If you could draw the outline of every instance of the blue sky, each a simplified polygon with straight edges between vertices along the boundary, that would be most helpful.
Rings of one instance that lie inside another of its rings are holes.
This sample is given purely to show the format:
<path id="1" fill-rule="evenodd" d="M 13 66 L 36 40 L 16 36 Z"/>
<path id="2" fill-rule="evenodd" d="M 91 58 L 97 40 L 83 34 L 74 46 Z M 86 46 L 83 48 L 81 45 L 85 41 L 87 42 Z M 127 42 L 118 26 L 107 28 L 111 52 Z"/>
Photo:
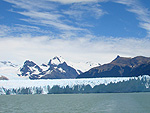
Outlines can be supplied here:
<path id="1" fill-rule="evenodd" d="M 22 62 L 27 59 L 34 60 L 39 63 L 43 61 L 47 61 L 50 58 L 57 55 L 61 55 L 66 59 L 78 62 L 81 61 L 92 61 L 101 63 L 105 63 L 109 62 L 113 59 L 118 55 L 132 57 L 140 55 L 146 56 L 150 56 L 150 46 L 149 48 L 150 40 L 150 0 L 0 0 L 0 47 L 1 55 L 0 60 L 10 60 L 16 62 Z"/>

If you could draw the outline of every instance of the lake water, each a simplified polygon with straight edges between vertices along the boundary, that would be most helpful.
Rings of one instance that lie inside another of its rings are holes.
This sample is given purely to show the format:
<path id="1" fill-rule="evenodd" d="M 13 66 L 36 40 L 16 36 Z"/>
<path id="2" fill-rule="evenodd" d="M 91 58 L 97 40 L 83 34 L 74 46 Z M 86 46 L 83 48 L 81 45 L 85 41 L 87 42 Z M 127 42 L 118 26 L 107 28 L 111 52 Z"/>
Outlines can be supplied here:
<path id="1" fill-rule="evenodd" d="M 0 113 L 150 113 L 150 93 L 102 93 L 100 94 L 59 94 L 39 95 L 0 95 Z"/>

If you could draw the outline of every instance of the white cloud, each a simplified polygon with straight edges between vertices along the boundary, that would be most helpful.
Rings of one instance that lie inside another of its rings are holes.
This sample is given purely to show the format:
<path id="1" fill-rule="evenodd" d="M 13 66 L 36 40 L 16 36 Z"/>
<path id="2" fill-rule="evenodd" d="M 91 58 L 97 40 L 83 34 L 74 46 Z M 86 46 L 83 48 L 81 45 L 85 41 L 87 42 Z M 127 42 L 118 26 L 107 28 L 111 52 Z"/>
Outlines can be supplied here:
<path id="1" fill-rule="evenodd" d="M 150 23 L 140 23 L 140 26 L 148 31 L 148 37 L 150 37 Z"/>
<path id="2" fill-rule="evenodd" d="M 13 12 L 21 14 L 30 18 L 23 18 L 19 20 L 23 20 L 27 22 L 30 22 L 31 24 L 47 26 L 48 25 L 50 27 L 56 27 L 57 29 L 64 30 L 82 30 L 82 28 L 79 28 L 74 26 L 68 25 L 68 24 L 64 22 L 62 18 L 65 18 L 63 14 L 62 16 L 60 9 L 59 11 L 56 5 L 53 6 L 52 4 L 54 3 L 49 2 L 46 0 L 36 2 L 35 0 L 28 1 L 18 0 L 4 0 L 6 1 L 14 4 L 13 8 L 14 7 L 17 8 L 21 8 L 25 10 L 26 11 L 14 11 L 13 9 Z"/>
<path id="3" fill-rule="evenodd" d="M 80 10 L 72 10 L 70 9 L 62 12 L 67 15 L 68 15 L 72 18 L 76 18 L 78 21 L 78 19 L 82 19 L 83 14 L 84 12 Z"/>
<path id="4" fill-rule="evenodd" d="M 82 28 L 78 28 L 70 25 L 65 24 L 64 22 L 59 19 L 60 18 L 64 16 L 59 14 L 54 14 L 47 12 L 43 12 L 31 11 L 29 12 L 17 12 L 19 13 L 26 16 L 30 17 L 32 19 L 22 19 L 22 20 L 33 23 L 37 25 L 43 25 L 45 26 L 50 25 L 59 29 L 64 30 L 83 30 Z"/>
<path id="5" fill-rule="evenodd" d="M 61 16 L 62 18 L 62 15 L 49 13 L 50 12 L 41 12 L 35 11 L 32 11 L 28 12 L 18 12 L 18 13 L 32 18 L 37 19 L 51 20 L 58 20 Z"/>
<path id="6" fill-rule="evenodd" d="M 58 56 L 63 56 L 66 60 L 74 62 L 82 62 L 89 61 L 98 62 L 102 64 L 107 63 L 113 60 L 118 54 L 122 56 L 134 57 L 139 55 L 150 56 L 150 45 L 149 47 L 150 40 L 146 39 L 138 39 L 130 38 L 130 39 L 105 37 L 99 37 L 100 40 L 94 41 L 89 37 L 93 37 L 91 36 L 85 36 L 85 38 L 77 38 L 73 40 L 59 39 L 53 39 L 49 37 L 45 36 L 35 37 L 30 37 L 24 36 L 26 37 L 12 38 L 1 38 L 0 41 L 1 60 L 8 60 L 17 62 L 22 63 L 27 59 L 31 59 L 40 64 L 43 62 L 48 62 L 49 59 L 55 56 L 60 55 Z"/>
<path id="7" fill-rule="evenodd" d="M 76 3 L 72 5 L 71 6 L 68 10 L 64 10 L 63 13 L 68 15 L 72 18 L 76 19 L 77 20 L 82 20 L 90 16 L 94 18 L 98 19 L 105 14 L 107 14 L 105 10 L 104 12 L 101 8 L 101 4 L 100 6 L 99 4 L 94 2 L 93 3 L 89 2 L 91 3 Z"/>
<path id="8" fill-rule="evenodd" d="M 50 0 L 48 1 L 59 2 L 65 4 L 80 3 L 83 2 L 97 2 L 99 0 Z"/>
<path id="9" fill-rule="evenodd" d="M 48 9 L 53 10 L 55 10 L 57 6 L 57 5 L 50 3 L 49 4 L 47 0 L 4 0 L 4 1 L 14 4 L 13 7 L 16 8 L 22 8 L 23 9 L 35 11 L 36 10 L 37 11 L 38 9 L 38 11 L 43 9 L 50 10 Z"/>
<path id="10" fill-rule="evenodd" d="M 135 3 L 135 0 L 109 0 L 111 1 L 122 4 L 130 6 L 131 5 Z"/>
<path id="11" fill-rule="evenodd" d="M 0 25 L 0 37 L 5 36 L 9 33 L 10 29 L 11 28 L 5 25 Z"/>

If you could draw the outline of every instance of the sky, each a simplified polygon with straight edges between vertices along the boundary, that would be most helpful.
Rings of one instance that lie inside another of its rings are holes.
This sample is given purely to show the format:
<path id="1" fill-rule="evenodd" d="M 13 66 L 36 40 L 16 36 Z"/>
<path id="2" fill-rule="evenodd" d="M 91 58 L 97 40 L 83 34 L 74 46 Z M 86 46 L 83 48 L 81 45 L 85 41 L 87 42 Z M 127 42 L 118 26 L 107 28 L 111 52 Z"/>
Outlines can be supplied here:
<path id="1" fill-rule="evenodd" d="M 0 61 L 8 60 L 17 63 L 23 63 L 26 59 L 32 60 L 38 63 L 48 62 L 52 58 L 55 56 L 61 56 L 65 59 L 69 61 L 78 62 L 84 62 L 88 61 L 97 62 L 101 64 L 107 63 L 113 60 L 118 55 L 125 57 L 145 56 L 150 57 L 150 0 L 0 0 Z"/>

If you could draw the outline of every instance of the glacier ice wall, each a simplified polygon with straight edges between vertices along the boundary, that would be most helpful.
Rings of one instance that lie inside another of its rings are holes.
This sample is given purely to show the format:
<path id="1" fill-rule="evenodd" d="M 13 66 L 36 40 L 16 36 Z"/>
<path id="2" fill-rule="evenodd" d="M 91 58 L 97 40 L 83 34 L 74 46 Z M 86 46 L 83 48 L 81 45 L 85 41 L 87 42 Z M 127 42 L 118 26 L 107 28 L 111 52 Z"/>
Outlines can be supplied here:
<path id="1" fill-rule="evenodd" d="M 77 79 L 57 79 L 51 80 L 53 79 L 45 80 L 4 80 L 0 81 L 0 94 L 8 94 L 12 95 L 17 94 L 41 94 L 60 93 L 91 93 L 110 92 L 124 92 L 145 91 L 149 91 L 150 80 L 150 76 L 146 75 L 145 76 L 133 77 L 125 77 L 107 78 L 95 78 Z"/>

